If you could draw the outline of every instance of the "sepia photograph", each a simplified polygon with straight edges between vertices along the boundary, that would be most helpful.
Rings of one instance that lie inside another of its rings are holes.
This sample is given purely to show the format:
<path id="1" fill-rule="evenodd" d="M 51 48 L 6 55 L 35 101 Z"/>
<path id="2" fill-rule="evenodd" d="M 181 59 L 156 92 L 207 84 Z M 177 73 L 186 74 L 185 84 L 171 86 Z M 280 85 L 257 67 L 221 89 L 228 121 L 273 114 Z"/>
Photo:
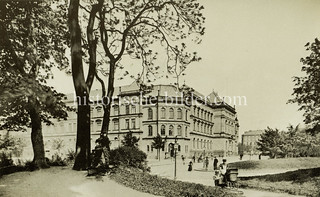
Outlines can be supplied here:
<path id="1" fill-rule="evenodd" d="M 179 197 L 320 197 L 320 0 L 0 0 L 0 197 L 11 197 Z"/>

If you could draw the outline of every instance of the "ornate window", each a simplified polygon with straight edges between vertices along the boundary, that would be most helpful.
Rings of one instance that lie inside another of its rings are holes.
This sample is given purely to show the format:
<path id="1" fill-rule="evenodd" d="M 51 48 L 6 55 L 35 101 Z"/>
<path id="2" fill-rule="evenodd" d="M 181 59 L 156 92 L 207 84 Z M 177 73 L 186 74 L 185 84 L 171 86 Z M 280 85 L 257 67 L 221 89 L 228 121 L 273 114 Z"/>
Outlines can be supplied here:
<path id="1" fill-rule="evenodd" d="M 166 110 L 163 106 L 161 109 L 161 118 L 164 119 L 166 118 Z"/>
<path id="2" fill-rule="evenodd" d="M 136 120 L 135 119 L 131 119 L 131 126 L 134 130 L 136 127 Z"/>
<path id="3" fill-rule="evenodd" d="M 149 108 L 148 111 L 148 119 L 153 119 L 153 112 L 151 108 Z"/>
<path id="4" fill-rule="evenodd" d="M 161 125 L 161 135 L 164 136 L 165 136 L 165 132 L 166 134 L 165 129 L 165 125 Z"/>
<path id="5" fill-rule="evenodd" d="M 179 108 L 178 107 L 177 114 L 177 119 L 182 119 L 182 110 Z"/>
<path id="6" fill-rule="evenodd" d="M 177 128 L 177 132 L 178 134 L 176 135 L 182 136 L 182 127 L 179 125 Z"/>
<path id="7" fill-rule="evenodd" d="M 169 127 L 169 136 L 173 136 L 173 130 L 174 128 L 171 124 Z"/>
<path id="8" fill-rule="evenodd" d="M 119 113 L 119 106 L 118 105 L 114 105 L 114 115 L 118 115 Z"/>
<path id="9" fill-rule="evenodd" d="M 174 119 L 174 110 L 175 109 L 171 108 L 169 110 L 169 117 L 170 119 Z"/>
<path id="10" fill-rule="evenodd" d="M 130 127 L 129 123 L 129 119 L 126 119 L 125 122 L 125 129 L 129 129 Z"/>
<path id="11" fill-rule="evenodd" d="M 134 114 L 136 113 L 136 105 L 132 105 L 131 108 L 131 113 Z"/>
<path id="12" fill-rule="evenodd" d="M 153 136 L 153 129 L 151 125 L 149 125 L 148 128 L 148 136 Z"/>
<path id="13" fill-rule="evenodd" d="M 113 120 L 114 128 L 114 130 L 119 130 L 119 120 L 117 119 L 115 120 Z"/>
<path id="14" fill-rule="evenodd" d="M 126 105 L 125 108 L 125 110 L 126 114 L 130 114 L 130 105 Z"/>

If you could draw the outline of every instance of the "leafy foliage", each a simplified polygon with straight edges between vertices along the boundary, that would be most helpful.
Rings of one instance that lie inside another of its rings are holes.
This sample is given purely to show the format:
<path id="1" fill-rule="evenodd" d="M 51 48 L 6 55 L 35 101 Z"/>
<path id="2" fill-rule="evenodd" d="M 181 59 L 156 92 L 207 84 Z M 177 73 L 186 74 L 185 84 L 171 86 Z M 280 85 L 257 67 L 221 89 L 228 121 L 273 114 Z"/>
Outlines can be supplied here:
<path id="1" fill-rule="evenodd" d="M 115 149 L 110 151 L 110 163 L 111 165 L 131 167 L 138 168 L 144 170 L 148 170 L 147 164 L 146 161 L 147 155 L 142 151 L 137 148 L 138 147 L 122 146 L 124 147 L 119 147 Z"/>
<path id="2" fill-rule="evenodd" d="M 265 131 L 261 136 L 261 137 L 257 143 L 258 147 L 257 149 L 261 151 L 264 154 L 266 154 L 270 156 L 270 158 L 274 158 L 279 155 L 280 155 L 281 151 L 280 147 L 282 144 L 281 137 L 280 133 L 278 129 L 272 129 L 268 127 Z"/>
<path id="3" fill-rule="evenodd" d="M 320 156 L 320 134 L 312 135 L 304 129 L 299 129 L 298 126 L 294 128 L 292 125 L 290 125 L 287 132 L 280 132 L 276 129 L 272 129 L 268 127 L 265 131 L 265 133 L 261 135 L 261 138 L 258 143 L 258 149 L 264 154 L 268 155 L 272 158 L 279 157 L 305 157 L 310 156 L 314 157 L 316 156 Z"/>
<path id="4" fill-rule="evenodd" d="M 1 129 L 16 130 L 21 130 L 30 125 L 29 107 L 31 102 L 40 107 L 40 116 L 42 121 L 48 124 L 52 124 L 50 118 L 59 118 L 64 119 L 68 116 L 65 110 L 71 110 L 62 102 L 63 94 L 59 93 L 49 86 L 45 85 L 46 81 L 52 74 L 51 70 L 53 66 L 63 69 L 68 68 L 68 60 L 65 56 L 65 51 L 67 47 L 67 37 L 65 16 L 65 12 L 61 9 L 54 11 L 50 2 L 19 1 L 11 2 L 6 1 L 1 7 L 2 12 L 1 17 L 1 29 L 2 35 L 0 49 L 1 53 L 0 58 L 0 81 L 1 85 L 0 90 L 0 101 Z M 64 5 L 57 5 L 61 8 Z"/>
<path id="5" fill-rule="evenodd" d="M 157 135 L 157 136 L 153 138 L 153 140 L 152 144 L 153 148 L 157 149 L 161 149 L 163 148 L 165 144 L 165 139 L 164 141 L 160 135 Z"/>
<path id="6" fill-rule="evenodd" d="M 303 65 L 301 70 L 305 75 L 301 77 L 294 77 L 293 82 L 295 83 L 295 87 L 293 90 L 293 94 L 294 98 L 289 100 L 289 103 L 296 103 L 300 106 L 298 110 L 304 111 L 304 118 L 305 116 L 304 122 L 311 127 L 307 130 L 314 134 L 320 132 L 320 42 L 318 38 L 317 38 L 311 43 L 308 42 L 305 46 L 307 51 L 310 51 L 310 55 L 300 60 Z"/>
<path id="7" fill-rule="evenodd" d="M 140 138 L 135 137 L 137 136 L 133 136 L 132 131 L 129 131 L 124 137 L 123 141 L 122 139 L 122 144 L 123 146 L 132 147 L 138 147 L 138 143 L 140 139 Z"/>

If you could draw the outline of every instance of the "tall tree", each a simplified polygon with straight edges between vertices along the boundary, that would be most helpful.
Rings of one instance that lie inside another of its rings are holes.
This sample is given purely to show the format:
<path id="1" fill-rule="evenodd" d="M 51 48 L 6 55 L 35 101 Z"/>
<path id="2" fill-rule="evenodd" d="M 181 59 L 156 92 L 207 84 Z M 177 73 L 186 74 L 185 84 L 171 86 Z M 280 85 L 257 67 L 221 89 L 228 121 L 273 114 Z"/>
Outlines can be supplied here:
<path id="1" fill-rule="evenodd" d="M 31 127 L 31 138 L 34 155 L 33 162 L 38 168 L 47 167 L 45 156 L 42 132 L 42 122 L 51 125 L 51 118 L 65 119 L 67 116 L 66 110 L 68 109 L 62 101 L 63 94 L 58 93 L 51 87 L 45 84 L 46 80 L 51 74 L 51 68 L 56 65 L 60 69 L 65 69 L 68 65 L 68 59 L 64 56 L 67 43 L 66 21 L 64 21 L 65 13 L 63 7 L 65 5 L 55 4 L 57 10 L 53 11 L 52 1 L 45 2 L 29 1 L 5 1 L 0 4 L 0 82 L 0 106 L 1 128 L 11 130 L 20 130 L 26 127 Z"/>
<path id="2" fill-rule="evenodd" d="M 90 131 L 90 109 L 89 98 L 90 92 L 94 78 L 96 74 L 96 63 L 97 41 L 97 37 L 94 36 L 94 28 L 96 17 L 97 12 L 101 9 L 102 5 L 102 0 L 97 4 L 92 5 L 89 13 L 89 17 L 87 27 L 87 47 L 89 55 L 89 65 L 88 74 L 86 79 L 84 75 L 82 39 L 82 34 L 81 29 L 79 23 L 79 10 L 80 4 L 79 0 L 71 0 L 69 8 L 69 27 L 71 42 L 71 60 L 72 74 L 74 86 L 77 97 L 77 111 L 78 109 L 77 125 L 76 157 L 73 169 L 78 170 L 82 170 L 87 169 L 90 164 L 90 151 L 91 145 L 90 138 L 91 140 Z"/>
<path id="3" fill-rule="evenodd" d="M 320 132 L 320 42 L 318 38 L 317 38 L 311 43 L 308 42 L 305 46 L 307 51 L 310 51 L 310 55 L 300 60 L 303 65 L 301 70 L 305 75 L 301 77 L 294 77 L 293 82 L 294 80 L 295 86 L 293 90 L 293 94 L 294 98 L 289 100 L 289 103 L 296 103 L 300 106 L 298 110 L 304 111 L 304 121 L 309 127 L 308 131 L 315 134 Z"/>
<path id="4" fill-rule="evenodd" d="M 127 57 L 141 61 L 142 71 L 141 77 L 145 76 L 148 80 L 151 75 L 157 74 L 160 66 L 154 66 L 159 53 L 164 54 L 166 58 L 166 65 L 164 65 L 169 73 L 176 73 L 177 79 L 185 69 L 186 65 L 200 60 L 196 52 L 190 52 L 185 40 L 192 41 L 198 45 L 201 41 L 200 36 L 204 34 L 204 29 L 203 24 L 205 19 L 202 14 L 203 7 L 195 0 L 178 0 L 174 1 L 170 0 L 132 0 L 128 1 L 118 0 L 113 1 L 104 1 L 102 10 L 99 11 L 99 27 L 101 44 L 107 57 L 108 69 L 108 82 L 106 87 L 103 80 L 99 80 L 102 84 L 103 91 L 105 99 L 103 122 L 101 132 L 103 134 L 108 132 L 110 117 L 111 102 L 106 102 L 111 100 L 114 92 L 114 84 L 116 68 L 121 69 L 125 68 L 120 62 Z"/>

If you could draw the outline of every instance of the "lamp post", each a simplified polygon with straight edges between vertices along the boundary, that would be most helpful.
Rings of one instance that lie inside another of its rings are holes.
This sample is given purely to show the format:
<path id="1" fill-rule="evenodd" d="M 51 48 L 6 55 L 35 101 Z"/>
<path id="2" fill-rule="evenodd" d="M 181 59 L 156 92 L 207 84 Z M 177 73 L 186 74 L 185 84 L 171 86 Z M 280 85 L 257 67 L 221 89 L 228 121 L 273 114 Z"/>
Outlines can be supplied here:
<path id="1" fill-rule="evenodd" d="M 174 180 L 176 180 L 176 172 L 177 174 L 176 170 L 177 172 L 176 167 L 176 162 L 177 148 L 178 144 L 177 143 L 177 136 L 175 137 L 174 150 L 174 161 L 175 159 L 174 168 Z"/>

